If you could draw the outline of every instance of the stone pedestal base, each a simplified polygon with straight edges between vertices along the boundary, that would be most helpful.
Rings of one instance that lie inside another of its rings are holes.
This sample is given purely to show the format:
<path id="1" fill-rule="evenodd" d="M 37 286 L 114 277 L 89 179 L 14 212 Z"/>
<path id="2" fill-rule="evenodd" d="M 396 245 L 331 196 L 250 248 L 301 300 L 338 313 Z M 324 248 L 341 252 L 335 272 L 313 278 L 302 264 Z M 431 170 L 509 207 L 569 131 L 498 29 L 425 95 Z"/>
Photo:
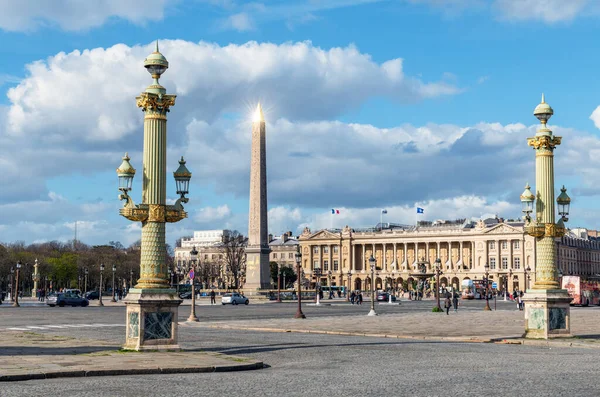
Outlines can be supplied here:
<path id="1" fill-rule="evenodd" d="M 244 289 L 246 293 L 250 293 L 252 291 L 263 289 L 269 289 L 271 285 L 270 282 L 269 252 L 268 248 L 263 250 L 259 247 L 248 247 L 246 250 L 246 281 L 244 285 Z"/>
<path id="2" fill-rule="evenodd" d="M 123 349 L 140 351 L 147 350 L 179 350 L 178 339 L 178 307 L 183 301 L 177 297 L 175 290 L 171 289 L 136 289 L 132 288 L 124 300 L 127 308 L 126 319 L 126 342 Z"/>
<path id="3" fill-rule="evenodd" d="M 560 289 L 546 290 L 541 290 L 529 289 L 524 296 L 525 308 L 525 338 L 545 339 L 561 337 L 570 337 L 570 304 L 571 298 L 568 294 L 567 290 Z"/>

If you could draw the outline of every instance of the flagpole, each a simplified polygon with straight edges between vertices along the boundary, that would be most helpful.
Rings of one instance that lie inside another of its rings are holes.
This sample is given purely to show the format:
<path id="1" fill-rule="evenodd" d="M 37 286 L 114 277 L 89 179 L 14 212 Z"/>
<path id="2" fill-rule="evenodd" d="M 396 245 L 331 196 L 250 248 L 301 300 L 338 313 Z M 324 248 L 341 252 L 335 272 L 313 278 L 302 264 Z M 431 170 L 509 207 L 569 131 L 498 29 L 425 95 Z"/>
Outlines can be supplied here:
<path id="1" fill-rule="evenodd" d="M 382 231 L 383 227 L 383 210 L 380 210 L 380 228 Z"/>

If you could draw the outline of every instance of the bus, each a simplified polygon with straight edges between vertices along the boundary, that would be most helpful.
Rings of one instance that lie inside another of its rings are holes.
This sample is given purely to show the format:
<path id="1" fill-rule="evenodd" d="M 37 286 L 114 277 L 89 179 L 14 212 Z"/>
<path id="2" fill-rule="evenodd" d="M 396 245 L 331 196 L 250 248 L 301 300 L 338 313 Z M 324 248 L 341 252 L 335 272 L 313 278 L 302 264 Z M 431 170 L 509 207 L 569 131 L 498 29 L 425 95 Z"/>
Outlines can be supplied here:
<path id="1" fill-rule="evenodd" d="M 583 279 L 581 276 L 563 276 L 561 282 L 562 288 L 567 290 L 572 300 L 569 304 L 576 305 L 586 306 L 593 305 L 600 305 L 600 279 L 596 278 Z"/>

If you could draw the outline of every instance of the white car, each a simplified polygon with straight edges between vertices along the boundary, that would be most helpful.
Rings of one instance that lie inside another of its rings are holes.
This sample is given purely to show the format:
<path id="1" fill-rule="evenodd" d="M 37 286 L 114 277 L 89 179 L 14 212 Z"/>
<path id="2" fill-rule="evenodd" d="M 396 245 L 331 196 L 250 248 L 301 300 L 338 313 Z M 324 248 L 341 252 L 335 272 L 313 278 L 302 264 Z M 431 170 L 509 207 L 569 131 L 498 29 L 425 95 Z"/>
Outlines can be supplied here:
<path id="1" fill-rule="evenodd" d="M 242 304 L 248 305 L 249 304 L 249 300 L 244 295 L 237 293 L 227 293 L 222 296 L 222 305 L 229 304 L 235 305 Z"/>

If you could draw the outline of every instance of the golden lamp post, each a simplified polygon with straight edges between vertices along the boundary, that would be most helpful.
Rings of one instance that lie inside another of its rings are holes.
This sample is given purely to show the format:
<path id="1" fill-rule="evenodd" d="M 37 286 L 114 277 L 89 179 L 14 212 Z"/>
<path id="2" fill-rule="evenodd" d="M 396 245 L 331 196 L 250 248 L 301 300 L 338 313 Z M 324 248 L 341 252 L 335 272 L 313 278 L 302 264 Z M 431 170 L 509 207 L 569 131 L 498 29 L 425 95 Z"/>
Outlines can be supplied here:
<path id="1" fill-rule="evenodd" d="M 117 170 L 119 181 L 120 199 L 125 201 L 124 207 L 120 210 L 120 214 L 131 221 L 141 222 L 142 226 L 140 277 L 135 286 L 131 288 L 124 302 L 127 306 L 125 350 L 168 350 L 179 349 L 177 331 L 178 307 L 182 302 L 169 284 L 166 257 L 165 222 L 177 222 L 187 217 L 182 204 L 189 201 L 185 196 L 188 192 L 191 173 L 186 167 L 182 156 L 179 167 L 174 173 L 179 198 L 174 205 L 166 205 L 167 114 L 175 103 L 176 96 L 166 94 L 166 89 L 160 85 L 159 78 L 167 70 L 169 63 L 159 51 L 157 42 L 156 50 L 145 59 L 144 66 L 152 76 L 153 82 L 135 101 L 144 113 L 143 171 L 142 204 L 136 205 L 127 193 L 131 190 L 135 170 L 131 165 L 127 153 L 123 158 L 123 162 Z"/>
<path id="2" fill-rule="evenodd" d="M 534 285 L 526 291 L 524 298 L 525 306 L 525 336 L 529 338 L 549 338 L 570 336 L 570 298 L 567 291 L 559 286 L 558 277 L 555 238 L 563 236 L 565 232 L 564 222 L 568 220 L 570 201 L 564 186 L 557 198 L 559 221 L 555 223 L 554 149 L 561 144 L 561 137 L 555 136 L 547 126 L 547 122 L 553 114 L 553 110 L 546 102 L 542 94 L 542 102 L 534 109 L 534 115 L 541 121 L 541 127 L 533 137 L 527 139 L 527 143 L 534 149 L 536 156 L 536 175 L 535 196 L 528 183 L 520 198 L 523 206 L 526 233 L 536 238 L 536 260 Z M 535 204 L 535 218 L 530 217 Z"/>

